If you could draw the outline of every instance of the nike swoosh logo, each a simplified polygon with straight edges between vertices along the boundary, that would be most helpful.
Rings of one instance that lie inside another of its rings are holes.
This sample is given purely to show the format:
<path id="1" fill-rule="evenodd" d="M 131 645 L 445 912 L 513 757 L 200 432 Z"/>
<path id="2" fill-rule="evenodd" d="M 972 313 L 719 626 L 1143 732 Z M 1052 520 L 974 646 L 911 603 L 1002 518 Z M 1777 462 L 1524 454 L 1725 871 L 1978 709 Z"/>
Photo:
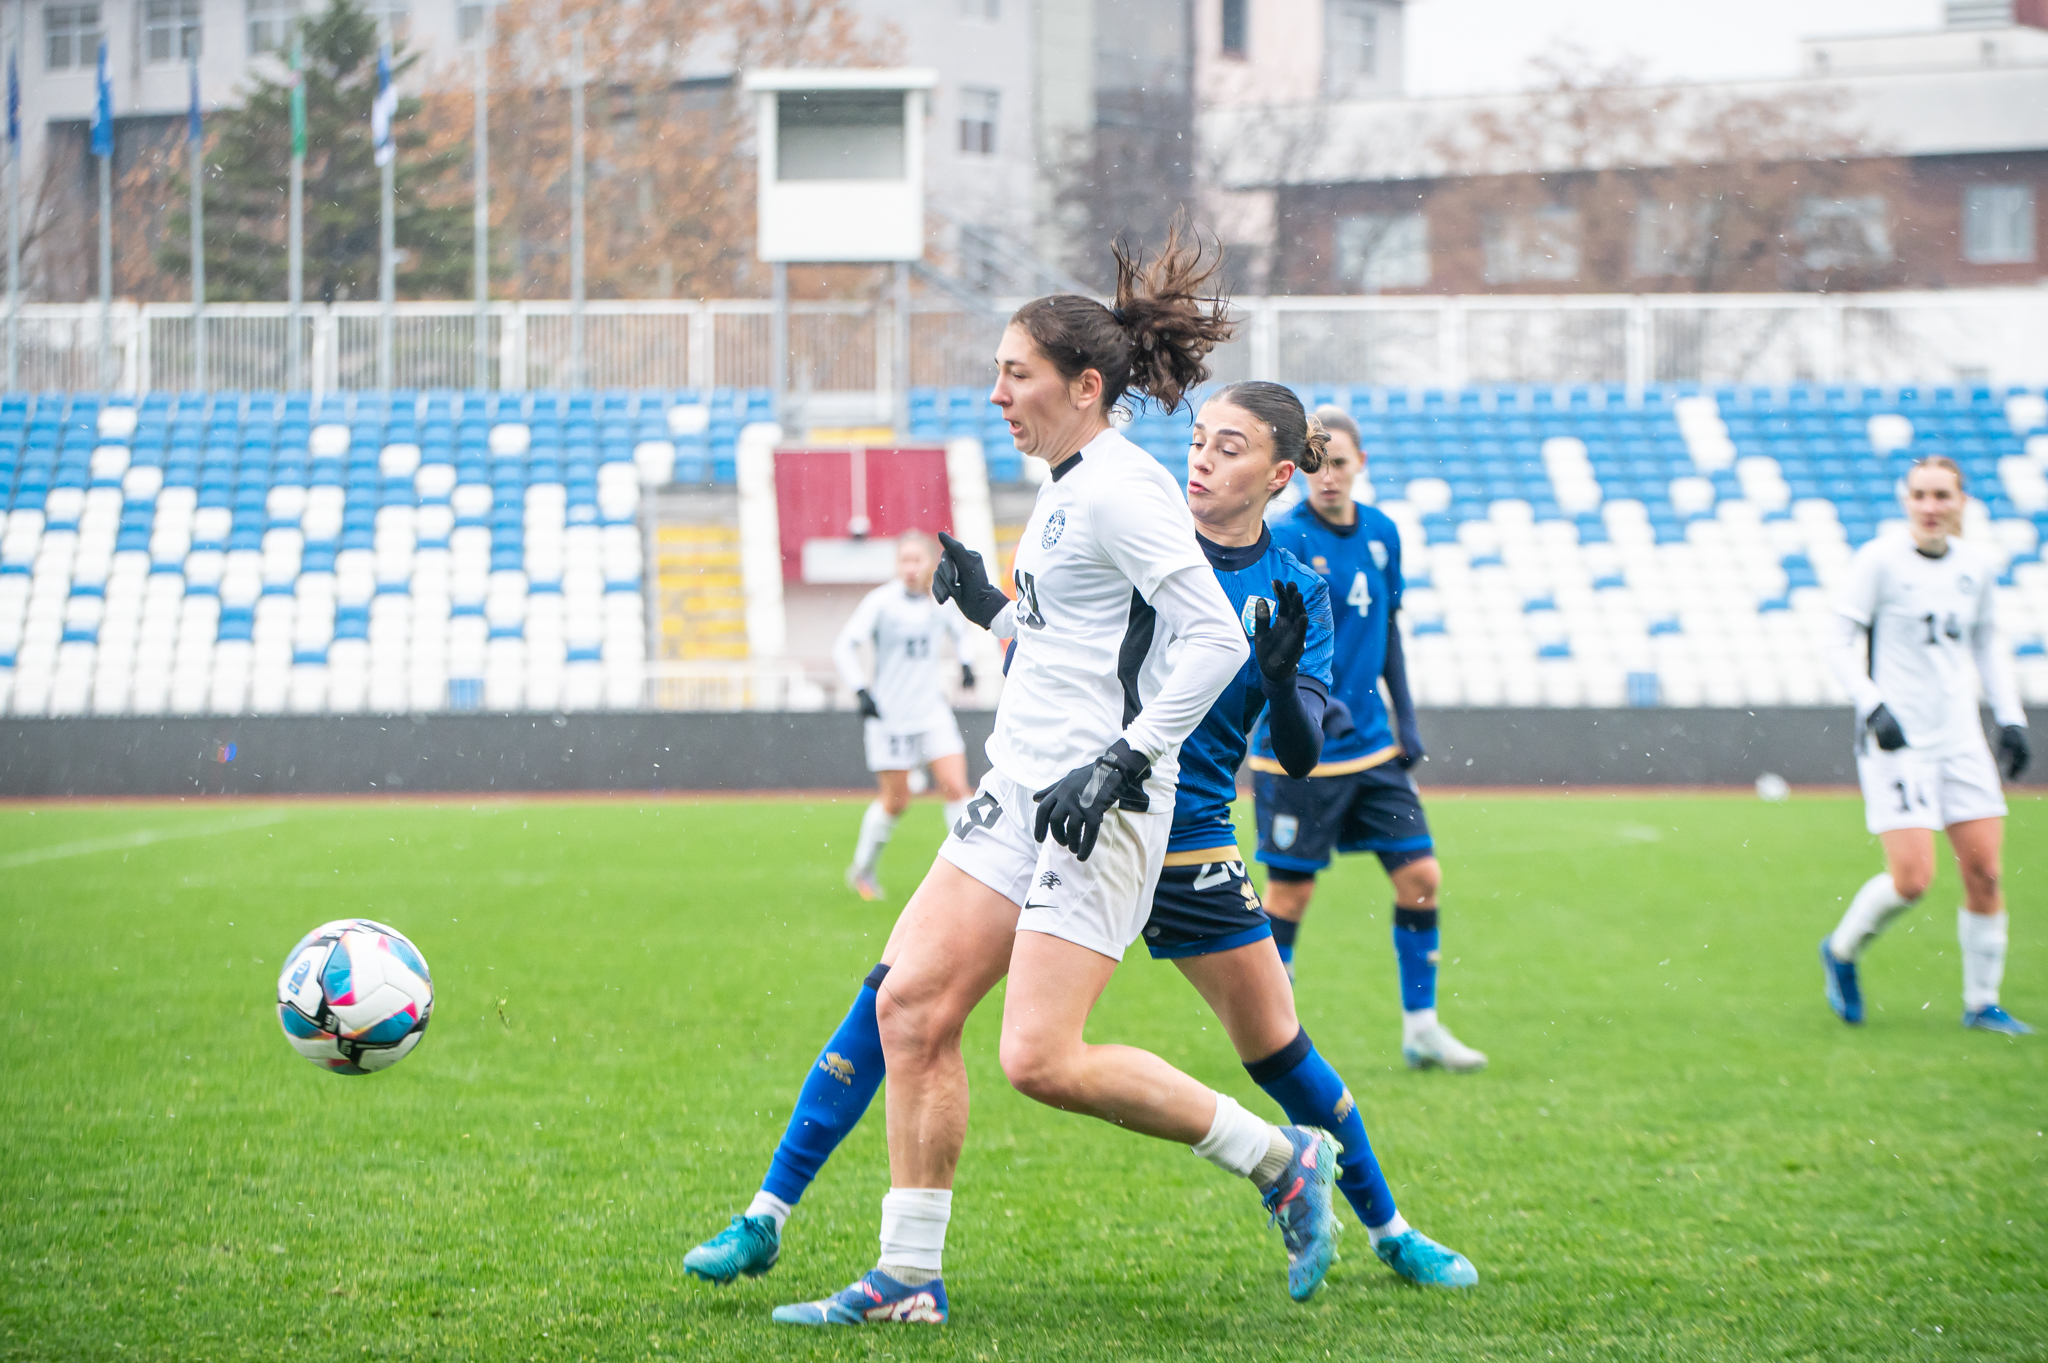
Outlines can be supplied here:
<path id="1" fill-rule="evenodd" d="M 1045 909 L 1050 909 L 1058 906 L 1048 903 L 1032 903 L 1027 900 L 1023 907 L 1028 910 L 1036 908 Z"/>

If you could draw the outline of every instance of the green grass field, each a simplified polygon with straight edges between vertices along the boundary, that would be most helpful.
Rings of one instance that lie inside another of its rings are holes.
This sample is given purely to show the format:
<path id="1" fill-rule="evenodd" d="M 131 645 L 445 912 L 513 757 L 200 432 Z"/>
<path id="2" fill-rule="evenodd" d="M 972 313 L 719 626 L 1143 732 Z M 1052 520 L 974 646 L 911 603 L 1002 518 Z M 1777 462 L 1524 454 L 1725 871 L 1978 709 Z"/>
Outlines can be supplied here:
<path id="1" fill-rule="evenodd" d="M 1851 1033 L 1822 1005 L 1815 943 L 1878 860 L 1850 798 L 1444 796 L 1431 805 L 1446 866 L 1444 1016 L 1494 1061 L 1477 1077 L 1402 1070 L 1387 895 L 1376 863 L 1352 858 L 1327 878 L 1301 946 L 1303 1020 L 1352 1085 L 1407 1218 L 1478 1264 L 1481 1286 L 1457 1296 L 1409 1289 L 1375 1262 L 1360 1229 L 1312 1304 L 1286 1300 L 1282 1255 L 1251 1190 L 1177 1148 L 1039 1107 L 1008 1090 L 995 1063 L 993 1005 L 967 1034 L 976 1106 L 948 1249 L 954 1321 L 942 1330 L 805 1332 L 770 1324 L 771 1305 L 833 1291 L 871 1262 L 885 1167 L 879 1104 L 801 1206 L 773 1274 L 720 1291 L 683 1278 L 680 1256 L 746 1201 L 786 1117 L 790 1095 L 883 942 L 894 908 L 858 904 L 839 885 L 860 802 L 119 805 L 0 808 L 0 904 L 7 925 L 0 1038 L 0 1357 L 12 1359 L 1282 1358 L 2036 1358 L 2048 1352 L 2048 1036 L 2021 1043 L 1959 1030 L 1953 873 L 1866 958 L 1872 1022 Z M 424 949 L 440 991 L 432 1030 L 412 1059 L 375 1078 L 331 1077 L 292 1055 L 270 1003 L 281 955 L 318 921 L 352 914 L 391 921 Z M 1145 1046 L 1270 1113 L 1176 970 L 1135 955 L 1114 979 L 1090 1034 Z M 2005 995 L 2017 1015 L 2048 1023 L 2048 807 L 2020 799 L 2009 828 L 2014 950 Z M 898 895 L 912 888 L 940 833 L 935 805 L 906 817 L 884 871 Z"/>

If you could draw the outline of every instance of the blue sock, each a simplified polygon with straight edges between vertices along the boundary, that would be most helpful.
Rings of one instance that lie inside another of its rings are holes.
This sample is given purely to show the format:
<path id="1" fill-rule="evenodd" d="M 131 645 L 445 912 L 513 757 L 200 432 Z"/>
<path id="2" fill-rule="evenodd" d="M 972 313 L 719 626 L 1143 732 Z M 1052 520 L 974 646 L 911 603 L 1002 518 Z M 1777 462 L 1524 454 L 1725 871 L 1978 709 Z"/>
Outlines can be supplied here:
<path id="1" fill-rule="evenodd" d="M 1393 935 L 1399 970 L 1403 1010 L 1409 1012 L 1435 1008 L 1436 979 L 1439 950 L 1438 909 L 1405 908 L 1395 905 Z"/>
<path id="2" fill-rule="evenodd" d="M 1363 1224 L 1369 1227 L 1387 1224 L 1396 1214 L 1396 1205 L 1375 1157 L 1352 1095 L 1337 1072 L 1315 1049 L 1304 1029 L 1283 1050 L 1245 1067 L 1255 1082 L 1281 1107 L 1291 1122 L 1330 1130 L 1344 1148 L 1339 1160 L 1339 1185 Z"/>
<path id="3" fill-rule="evenodd" d="M 1273 939 L 1282 961 L 1292 979 L 1292 967 L 1296 937 L 1299 929 L 1299 923 L 1272 916 L 1271 923 Z"/>
<path id="4" fill-rule="evenodd" d="M 864 981 L 854 1003 L 808 1073 L 762 1188 L 793 1207 L 839 1144 L 858 1123 L 882 1083 L 885 1071 L 876 1013 L 878 986 L 889 969 L 878 964 Z"/>

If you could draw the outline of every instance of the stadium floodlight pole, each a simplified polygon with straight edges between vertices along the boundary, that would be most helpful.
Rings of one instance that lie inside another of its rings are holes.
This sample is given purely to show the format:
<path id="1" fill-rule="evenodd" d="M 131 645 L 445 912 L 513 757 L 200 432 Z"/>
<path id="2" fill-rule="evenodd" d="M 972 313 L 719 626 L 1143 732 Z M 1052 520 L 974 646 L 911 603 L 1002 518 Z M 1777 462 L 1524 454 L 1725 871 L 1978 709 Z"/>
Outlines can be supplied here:
<path id="1" fill-rule="evenodd" d="M 206 287 L 205 278 L 203 206 L 204 156 L 198 61 L 196 52 L 188 57 L 190 100 L 188 114 L 188 172 L 190 180 L 191 283 L 193 300 L 194 362 L 194 387 L 202 391 L 207 388 L 207 342 L 205 308 Z"/>
<path id="2" fill-rule="evenodd" d="M 306 105 L 302 30 L 295 20 L 290 51 L 292 149 L 290 167 L 288 246 L 288 300 L 287 389 L 295 392 L 304 386 L 303 363 L 303 297 L 304 167 L 306 144 Z"/>
<path id="3" fill-rule="evenodd" d="M 11 390 L 19 388 L 19 316 L 22 293 L 20 282 L 21 256 L 21 172 L 22 144 L 19 115 L 20 107 L 19 59 L 23 41 L 27 0 L 22 0 L 16 5 L 14 36 L 8 59 L 7 121 L 9 196 L 8 238 L 8 292 L 6 336 L 6 385 Z"/>
<path id="4" fill-rule="evenodd" d="M 482 7 L 482 23 L 475 59 L 474 88 L 474 181 L 473 240 L 475 311 L 473 335 L 474 370 L 472 387 L 481 390 L 490 389 L 489 286 L 489 235 L 488 64 L 492 50 L 494 2 L 486 0 Z"/>
<path id="5" fill-rule="evenodd" d="M 895 422 L 900 438 L 908 439 L 909 434 L 909 397 L 911 354 L 911 270 L 908 262 L 897 262 L 894 268 L 895 333 L 892 350 Z"/>
<path id="6" fill-rule="evenodd" d="M 584 34 L 580 25 L 572 35 L 571 117 L 572 121 L 571 165 L 571 234 L 570 251 L 571 329 L 568 374 L 571 386 L 581 386 L 585 380 L 584 352 L 585 334 L 585 97 Z"/>
<path id="7" fill-rule="evenodd" d="M 391 79 L 391 49 L 390 0 L 383 0 L 378 13 L 378 91 L 372 109 L 372 130 L 375 158 L 380 170 L 380 264 L 379 283 L 378 386 L 387 393 L 394 386 L 395 220 L 395 153 L 394 130 L 396 95 Z"/>
<path id="8" fill-rule="evenodd" d="M 103 36 L 98 45 L 96 98 L 91 126 L 91 151 L 98 161 L 99 201 L 99 291 L 100 295 L 98 361 L 100 388 L 105 391 L 110 382 L 112 327 L 111 317 L 112 285 L 111 221 L 112 207 L 111 166 L 114 144 L 111 89 L 108 76 L 108 44 Z"/>

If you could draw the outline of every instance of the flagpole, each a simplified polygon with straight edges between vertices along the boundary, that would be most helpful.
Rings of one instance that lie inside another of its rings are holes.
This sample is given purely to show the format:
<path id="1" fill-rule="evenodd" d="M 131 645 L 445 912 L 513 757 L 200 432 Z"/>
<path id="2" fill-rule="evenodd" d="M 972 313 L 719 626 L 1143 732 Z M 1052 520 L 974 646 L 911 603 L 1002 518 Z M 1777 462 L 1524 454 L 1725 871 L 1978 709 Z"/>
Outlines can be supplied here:
<path id="1" fill-rule="evenodd" d="M 572 88 L 571 227 L 571 331 L 568 377 L 571 386 L 581 386 L 584 381 L 585 303 L 585 102 L 584 34 L 580 26 L 572 36 L 573 83 Z"/>
<path id="2" fill-rule="evenodd" d="M 190 109 L 188 121 L 188 169 L 190 177 L 190 199 L 194 349 L 194 388 L 203 391 L 208 387 L 203 212 L 203 181 L 204 167 L 202 118 L 199 100 L 199 78 L 197 58 L 195 54 L 190 60 Z"/>
<path id="3" fill-rule="evenodd" d="M 9 52 L 7 130 L 9 149 L 8 296 L 6 350 L 6 385 L 11 390 L 19 388 L 19 314 L 22 291 L 20 285 L 21 251 L 21 169 L 22 147 L 19 118 L 20 93 L 19 64 L 24 32 L 26 0 L 15 6 L 14 42 Z"/>
<path id="4" fill-rule="evenodd" d="M 292 72 L 291 111 L 292 150 L 290 162 L 288 268 L 289 336 L 287 351 L 287 387 L 290 392 L 304 388 L 302 353 L 303 343 L 303 199 L 305 144 L 305 100 L 302 31 L 294 21 L 290 59 Z"/>
<path id="5" fill-rule="evenodd" d="M 383 107 L 383 141 L 376 151 L 380 169 L 380 239 L 378 384 L 387 394 L 394 385 L 395 222 L 395 137 L 389 89 L 390 37 L 389 5 L 387 0 L 379 9 L 379 102 Z"/>
<path id="6" fill-rule="evenodd" d="M 103 37 L 98 47 L 98 75 L 92 143 L 92 151 L 98 159 L 99 209 L 99 386 L 104 392 L 110 385 L 112 280 L 111 223 L 112 206 L 111 167 L 113 144 L 111 92 L 107 74 L 109 49 Z"/>
<path id="7" fill-rule="evenodd" d="M 474 278 L 475 314 L 473 338 L 474 356 L 473 387 L 480 390 L 490 389 L 489 282 L 489 215 L 488 64 L 492 47 L 494 2 L 485 0 L 480 40 L 476 56 L 474 104 Z"/>

